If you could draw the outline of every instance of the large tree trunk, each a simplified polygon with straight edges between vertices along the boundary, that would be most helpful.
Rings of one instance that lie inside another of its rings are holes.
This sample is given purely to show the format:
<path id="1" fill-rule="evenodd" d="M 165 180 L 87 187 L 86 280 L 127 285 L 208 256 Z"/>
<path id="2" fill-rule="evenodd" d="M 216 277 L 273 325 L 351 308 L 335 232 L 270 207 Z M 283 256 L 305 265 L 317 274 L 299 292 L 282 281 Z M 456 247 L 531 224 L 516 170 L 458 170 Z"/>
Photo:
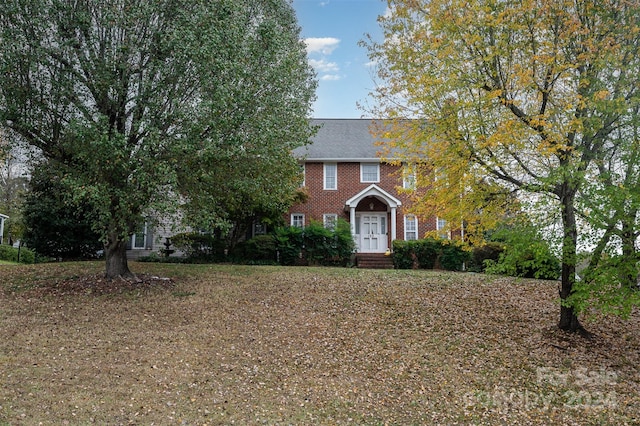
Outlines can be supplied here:
<path id="1" fill-rule="evenodd" d="M 571 332 L 585 332 L 572 306 L 565 306 L 564 303 L 573 291 L 573 285 L 575 281 L 576 265 L 577 239 L 577 229 L 575 213 L 575 191 L 571 189 L 565 183 L 565 187 L 561 193 L 560 199 L 561 203 L 563 228 L 562 261 L 561 287 L 560 292 L 561 303 L 560 320 L 558 325 L 560 329 Z"/>
<path id="2" fill-rule="evenodd" d="M 106 279 L 112 279 L 121 278 L 126 279 L 136 277 L 129 269 L 126 254 L 126 242 L 117 237 L 110 240 L 105 245 L 106 269 Z"/>

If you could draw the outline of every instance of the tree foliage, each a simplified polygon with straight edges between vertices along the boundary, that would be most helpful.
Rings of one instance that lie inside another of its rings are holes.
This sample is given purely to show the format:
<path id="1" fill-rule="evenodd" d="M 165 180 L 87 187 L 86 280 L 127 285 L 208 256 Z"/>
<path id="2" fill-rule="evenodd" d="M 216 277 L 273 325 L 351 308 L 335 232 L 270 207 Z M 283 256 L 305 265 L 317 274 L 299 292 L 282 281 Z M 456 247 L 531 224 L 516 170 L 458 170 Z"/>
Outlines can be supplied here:
<path id="1" fill-rule="evenodd" d="M 500 227 L 492 232 L 490 238 L 490 242 L 499 242 L 503 247 L 496 260 L 487 260 L 485 271 L 490 273 L 529 278 L 556 280 L 560 277 L 560 264 L 558 259 L 552 251 L 548 243 L 534 226 L 528 223 L 516 223 Z"/>
<path id="2" fill-rule="evenodd" d="M 95 226 L 105 244 L 107 277 L 130 275 L 126 261 L 126 240 L 147 211 L 169 213 L 179 200 L 206 217 L 208 223 L 215 223 L 238 203 L 236 187 L 242 188 L 241 194 L 263 195 L 274 187 L 264 183 L 273 177 L 287 183 L 291 167 L 280 166 L 283 152 L 308 140 L 311 133 L 306 118 L 315 86 L 291 6 L 283 0 L 215 1 L 133 1 L 108 0 L 104 1 L 10 0 L 0 4 L 0 125 L 11 128 L 63 169 L 65 184 L 72 187 L 74 198 L 88 202 L 98 211 Z"/>
<path id="3" fill-rule="evenodd" d="M 378 75 L 384 82 L 374 95 L 379 102 L 375 115 L 391 118 L 376 134 L 389 140 L 387 154 L 408 163 L 424 160 L 414 198 L 416 211 L 436 214 L 452 223 L 466 223 L 481 235 L 483 230 L 494 226 L 514 205 L 546 213 L 548 218 L 561 224 L 558 238 L 562 251 L 562 272 L 560 328 L 573 331 L 582 329 L 576 315 L 587 306 L 579 302 L 602 290 L 595 279 L 574 287 L 578 247 L 595 247 L 591 271 L 596 271 L 606 251 L 625 252 L 621 260 L 632 266 L 626 282 L 637 280 L 636 243 L 638 229 L 637 190 L 640 69 L 640 6 L 637 2 L 552 0 L 499 1 L 495 0 L 432 0 L 410 1 L 390 1 L 390 13 L 379 19 L 386 38 L 380 43 L 369 41 L 371 56 L 379 65 Z M 630 307 L 637 298 L 607 298 Z M 609 292 L 618 293 L 620 282 L 609 287 Z"/>
<path id="4" fill-rule="evenodd" d="M 0 131 L 0 213 L 10 216 L 5 222 L 4 233 L 4 241 L 0 240 L 0 244 L 12 242 L 22 238 L 24 229 L 21 210 L 25 193 L 27 189 L 28 179 L 26 175 L 26 170 L 21 161 L 23 147 L 9 144 L 9 135 Z"/>
<path id="5" fill-rule="evenodd" d="M 34 169 L 22 210 L 25 229 L 24 241 L 26 245 L 42 256 L 64 259 L 89 259 L 98 257 L 101 250 L 100 235 L 92 228 L 95 212 L 90 204 L 84 203 L 73 203 L 71 197 L 67 196 L 69 189 L 64 186 L 61 177 L 54 167 L 46 164 L 38 164 Z"/>

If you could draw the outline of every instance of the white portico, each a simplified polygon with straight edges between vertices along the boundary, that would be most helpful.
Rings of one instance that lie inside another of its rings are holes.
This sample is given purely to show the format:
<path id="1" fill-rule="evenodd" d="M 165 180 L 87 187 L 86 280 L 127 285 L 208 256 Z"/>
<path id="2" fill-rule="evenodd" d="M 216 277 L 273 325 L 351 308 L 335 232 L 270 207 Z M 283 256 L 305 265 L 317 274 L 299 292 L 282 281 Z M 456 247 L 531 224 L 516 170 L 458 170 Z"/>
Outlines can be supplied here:
<path id="1" fill-rule="evenodd" d="M 376 185 L 372 184 L 345 202 L 345 208 L 349 213 L 351 228 L 351 232 L 354 237 L 358 251 L 364 253 L 384 253 L 389 247 L 390 242 L 396 239 L 397 208 L 401 206 L 401 201 Z"/>

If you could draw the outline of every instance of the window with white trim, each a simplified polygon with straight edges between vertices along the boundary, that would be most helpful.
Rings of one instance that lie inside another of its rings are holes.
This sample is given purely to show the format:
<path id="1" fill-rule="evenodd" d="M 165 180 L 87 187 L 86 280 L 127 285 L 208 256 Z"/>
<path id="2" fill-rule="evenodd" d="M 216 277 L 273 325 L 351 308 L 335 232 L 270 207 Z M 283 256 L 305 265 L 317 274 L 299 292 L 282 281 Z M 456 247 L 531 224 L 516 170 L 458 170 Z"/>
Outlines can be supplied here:
<path id="1" fill-rule="evenodd" d="M 300 164 L 300 171 L 302 175 L 302 179 L 301 186 L 302 187 L 306 186 L 306 167 L 305 163 L 301 163 L 303 164 Z"/>
<path id="2" fill-rule="evenodd" d="M 436 228 L 440 237 L 444 239 L 449 239 L 450 237 L 447 227 L 447 222 L 446 220 L 441 218 L 437 218 Z"/>
<path id="3" fill-rule="evenodd" d="M 146 248 L 147 231 L 147 222 L 137 228 L 135 232 L 131 237 L 131 248 L 140 250 Z"/>
<path id="4" fill-rule="evenodd" d="M 379 163 L 360 163 L 361 175 L 361 183 L 378 183 L 380 180 L 380 172 Z"/>
<path id="5" fill-rule="evenodd" d="M 337 163 L 324 163 L 324 190 L 337 190 Z"/>
<path id="6" fill-rule="evenodd" d="M 418 223 L 416 215 L 405 215 L 404 220 L 404 240 L 408 241 L 411 240 L 418 240 Z"/>
<path id="7" fill-rule="evenodd" d="M 291 226 L 299 228 L 303 228 L 304 226 L 304 214 L 294 213 L 292 214 L 291 215 Z"/>
<path id="8" fill-rule="evenodd" d="M 333 230 L 336 226 L 338 218 L 338 214 L 323 214 L 323 223 L 325 228 Z"/>
<path id="9" fill-rule="evenodd" d="M 403 183 L 403 189 L 409 189 L 414 190 L 416 187 L 416 169 L 414 165 L 404 164 L 402 169 Z"/>

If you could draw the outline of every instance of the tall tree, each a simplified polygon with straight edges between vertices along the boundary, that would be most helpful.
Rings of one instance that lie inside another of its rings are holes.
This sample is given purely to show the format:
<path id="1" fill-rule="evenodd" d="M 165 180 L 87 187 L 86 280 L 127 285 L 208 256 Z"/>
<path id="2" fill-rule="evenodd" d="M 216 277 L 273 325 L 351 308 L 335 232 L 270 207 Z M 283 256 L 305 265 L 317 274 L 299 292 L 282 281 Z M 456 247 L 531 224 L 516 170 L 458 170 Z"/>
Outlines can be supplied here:
<path id="1" fill-rule="evenodd" d="M 640 94 L 640 6 L 637 1 L 597 0 L 390 0 L 389 14 L 379 19 L 385 35 L 384 42 L 368 42 L 371 57 L 378 61 L 381 84 L 375 95 L 379 102 L 375 114 L 393 119 L 377 132 L 391 140 L 388 146 L 400 158 L 409 161 L 418 153 L 427 158 L 430 172 L 417 181 L 422 193 L 416 203 L 429 206 L 452 223 L 490 224 L 512 193 L 525 205 L 537 202 L 561 222 L 562 270 L 560 328 L 571 331 L 582 330 L 577 314 L 583 308 L 575 284 L 578 243 L 610 245 L 613 240 L 601 241 L 603 232 L 592 226 L 581 226 L 579 204 L 597 184 L 603 199 L 613 197 L 619 188 L 610 168 L 636 167 L 638 148 L 637 117 Z M 608 225 L 627 228 L 626 251 L 635 245 L 637 209 L 633 220 Z M 593 207 L 617 210 L 620 221 L 623 208 L 634 208 L 629 202 Z M 636 174 L 626 173 L 630 180 L 636 179 Z M 608 154 L 618 152 L 613 162 Z"/>
<path id="2" fill-rule="evenodd" d="M 291 6 L 284 0 L 215 1 L 145 0 L 11 0 L 0 3 L 0 124 L 14 130 L 64 170 L 65 185 L 72 185 L 74 198 L 89 201 L 98 213 L 95 226 L 104 241 L 107 278 L 131 276 L 126 259 L 126 239 L 149 211 L 164 212 L 184 201 L 198 203 L 200 185 L 179 184 L 179 178 L 204 175 L 218 166 L 220 158 L 229 159 L 244 149 L 242 141 L 254 141 L 266 156 L 306 142 L 311 134 L 306 118 L 316 88 Z M 251 78 L 249 71 L 261 68 L 271 69 L 270 82 Z M 281 114 L 256 117 L 257 113 L 281 103 Z M 277 132 L 279 139 L 253 137 L 269 131 Z M 192 161 L 205 153 L 210 161 Z M 252 99 L 252 109 L 247 108 L 246 99 Z M 181 165 L 186 160 L 189 170 Z"/>

